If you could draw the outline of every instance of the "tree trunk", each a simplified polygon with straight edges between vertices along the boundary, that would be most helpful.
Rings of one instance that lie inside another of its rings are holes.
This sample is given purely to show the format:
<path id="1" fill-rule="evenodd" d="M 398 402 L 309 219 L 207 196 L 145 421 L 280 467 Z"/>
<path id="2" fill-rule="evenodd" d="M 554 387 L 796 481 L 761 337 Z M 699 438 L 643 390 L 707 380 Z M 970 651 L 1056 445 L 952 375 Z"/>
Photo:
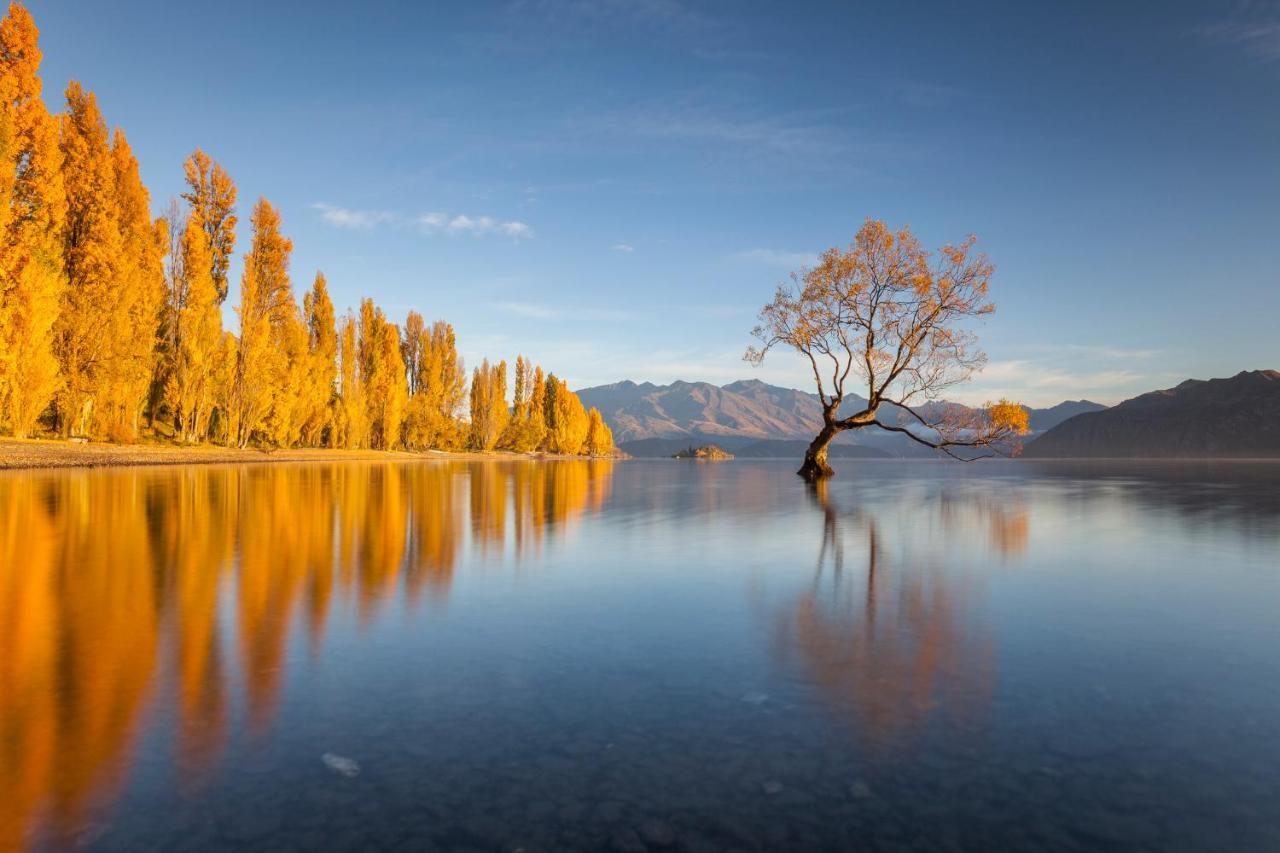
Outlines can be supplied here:
<path id="1" fill-rule="evenodd" d="M 828 422 L 811 443 L 806 451 L 803 463 L 797 474 L 808 481 L 814 482 L 834 476 L 834 471 L 828 463 L 828 449 L 831 442 L 840 430 Z"/>

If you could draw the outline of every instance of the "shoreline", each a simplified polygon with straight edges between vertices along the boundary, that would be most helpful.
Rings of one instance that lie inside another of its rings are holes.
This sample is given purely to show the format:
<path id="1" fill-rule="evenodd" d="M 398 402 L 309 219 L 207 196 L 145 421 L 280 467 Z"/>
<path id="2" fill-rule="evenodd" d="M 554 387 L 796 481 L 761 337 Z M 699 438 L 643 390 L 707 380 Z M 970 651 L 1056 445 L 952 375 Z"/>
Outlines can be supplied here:
<path id="1" fill-rule="evenodd" d="M 0 437 L 0 471 L 227 464 L 276 464 L 294 462 L 407 462 L 431 460 L 556 460 L 606 458 L 602 457 L 568 456 L 542 453 L 447 451 L 428 450 L 422 451 L 347 450 L 323 448 L 295 448 L 267 451 L 204 445 L 187 446 L 152 444 L 114 444 L 106 442 L 75 443 L 57 439 L 14 439 Z"/>

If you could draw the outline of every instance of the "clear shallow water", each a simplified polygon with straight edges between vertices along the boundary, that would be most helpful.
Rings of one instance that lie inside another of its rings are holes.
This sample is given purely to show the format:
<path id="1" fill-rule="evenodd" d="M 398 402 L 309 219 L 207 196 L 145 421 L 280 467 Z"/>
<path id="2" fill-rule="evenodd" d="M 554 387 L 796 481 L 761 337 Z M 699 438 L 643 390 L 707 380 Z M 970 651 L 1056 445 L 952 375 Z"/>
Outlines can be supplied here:
<path id="1" fill-rule="evenodd" d="M 1280 465 L 843 463 L 824 495 L 805 487 L 789 462 L 627 462 L 288 465 L 0 474 L 0 847 L 360 849 L 957 848 L 1280 849 Z"/>

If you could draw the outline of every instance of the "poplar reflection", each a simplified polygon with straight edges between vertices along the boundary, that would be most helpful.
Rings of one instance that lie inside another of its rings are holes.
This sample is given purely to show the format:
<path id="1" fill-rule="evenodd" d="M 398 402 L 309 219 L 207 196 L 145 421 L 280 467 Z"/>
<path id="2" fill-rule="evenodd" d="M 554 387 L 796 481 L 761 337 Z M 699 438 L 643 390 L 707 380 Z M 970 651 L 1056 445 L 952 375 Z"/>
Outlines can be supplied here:
<path id="1" fill-rule="evenodd" d="M 251 732 L 269 727 L 286 681 L 290 642 L 299 635 L 318 655 L 334 612 L 348 607 L 367 628 L 396 600 L 412 606 L 424 597 L 446 598 L 469 532 L 472 547 L 482 556 L 522 558 L 553 532 L 602 509 L 610 494 L 611 462 L 576 460 L 550 463 L 327 464 L 17 473 L 0 476 L 0 779 L 0 849 L 16 849 L 35 839 L 71 842 L 127 776 L 133 746 L 149 706 L 160 704 L 176 717 L 177 767 L 184 784 L 196 784 L 214 771 L 236 720 L 232 709 L 244 707 Z"/>

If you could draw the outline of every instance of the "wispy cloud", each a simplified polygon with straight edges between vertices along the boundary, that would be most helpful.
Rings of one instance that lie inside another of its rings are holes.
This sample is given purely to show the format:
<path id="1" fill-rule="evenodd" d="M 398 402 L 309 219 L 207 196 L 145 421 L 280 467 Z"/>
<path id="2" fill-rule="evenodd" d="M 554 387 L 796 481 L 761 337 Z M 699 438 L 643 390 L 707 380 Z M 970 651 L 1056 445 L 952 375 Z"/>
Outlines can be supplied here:
<path id="1" fill-rule="evenodd" d="M 424 234 L 446 233 L 452 235 L 483 235 L 494 234 L 517 239 L 531 239 L 534 235 L 532 227 L 525 222 L 514 220 L 502 220 L 486 215 L 453 214 L 440 212 L 431 212 L 408 217 L 387 210 L 359 210 L 346 208 L 324 202 L 316 202 L 311 205 L 312 209 L 318 211 L 323 221 L 332 226 L 352 230 L 371 230 L 382 225 L 399 226 L 412 223 Z"/>
<path id="2" fill-rule="evenodd" d="M 999 397 L 1006 397 L 1031 406 L 1054 405 L 1066 399 L 1088 399 L 1108 405 L 1125 398 L 1157 388 L 1170 381 L 1172 375 L 1166 372 L 1140 370 L 1125 366 L 1102 366 L 1080 369 L 1065 367 L 1038 359 L 1010 359 L 993 361 L 967 385 L 958 387 L 948 396 L 960 402 L 975 404 Z M 1135 359 L 1114 358 L 1122 364 Z"/>
<path id="3" fill-rule="evenodd" d="M 1125 362 L 1150 360 L 1164 354 L 1163 350 L 1151 348 L 1130 348 L 1099 344 L 1046 344 L 1024 347 L 1023 349 L 1032 352 L 1107 360 L 1125 361 Z"/>
<path id="4" fill-rule="evenodd" d="M 532 319 L 551 319 L 559 316 L 560 312 L 553 308 L 538 304 L 515 302 L 501 302 L 493 304 L 496 309 Z"/>
<path id="5" fill-rule="evenodd" d="M 416 219 L 416 223 L 420 230 L 427 234 L 444 233 L 452 235 L 474 235 L 499 234 L 516 239 L 525 239 L 534 237 L 532 228 L 526 223 L 519 221 L 502 221 L 486 215 L 450 214 L 439 212 L 432 212 L 420 215 Z"/>
<path id="6" fill-rule="evenodd" d="M 1237 4 L 1231 14 L 1202 28 L 1202 34 L 1218 42 L 1238 47 L 1260 61 L 1267 62 L 1280 61 L 1280 2 L 1250 2 L 1246 1 Z"/>
<path id="7" fill-rule="evenodd" d="M 370 230 L 379 225 L 395 221 L 395 216 L 391 212 L 380 210 L 356 210 L 345 208 L 322 202 L 318 202 L 311 205 L 313 209 L 319 211 L 322 219 L 327 223 L 336 227 L 354 230 Z"/>
<path id="8" fill-rule="evenodd" d="M 632 253 L 636 250 L 633 246 L 625 243 L 616 243 L 611 248 L 612 250 L 624 253 Z"/>
<path id="9" fill-rule="evenodd" d="M 744 110 L 731 110 L 720 104 L 708 104 L 701 97 L 675 103 L 633 104 L 624 109 L 579 116 L 569 122 L 572 133 L 635 143 L 639 140 L 676 145 L 712 147 L 722 156 L 729 153 L 775 159 L 784 156 L 826 157 L 849 150 L 847 136 L 838 135 L 829 123 L 838 111 L 825 110 L 797 113 L 751 114 Z"/>
<path id="10" fill-rule="evenodd" d="M 810 253 L 780 250 L 765 248 L 756 248 L 732 254 L 731 259 L 736 261 L 753 263 L 776 267 L 792 269 L 816 264 L 818 259 L 816 254 Z"/>

